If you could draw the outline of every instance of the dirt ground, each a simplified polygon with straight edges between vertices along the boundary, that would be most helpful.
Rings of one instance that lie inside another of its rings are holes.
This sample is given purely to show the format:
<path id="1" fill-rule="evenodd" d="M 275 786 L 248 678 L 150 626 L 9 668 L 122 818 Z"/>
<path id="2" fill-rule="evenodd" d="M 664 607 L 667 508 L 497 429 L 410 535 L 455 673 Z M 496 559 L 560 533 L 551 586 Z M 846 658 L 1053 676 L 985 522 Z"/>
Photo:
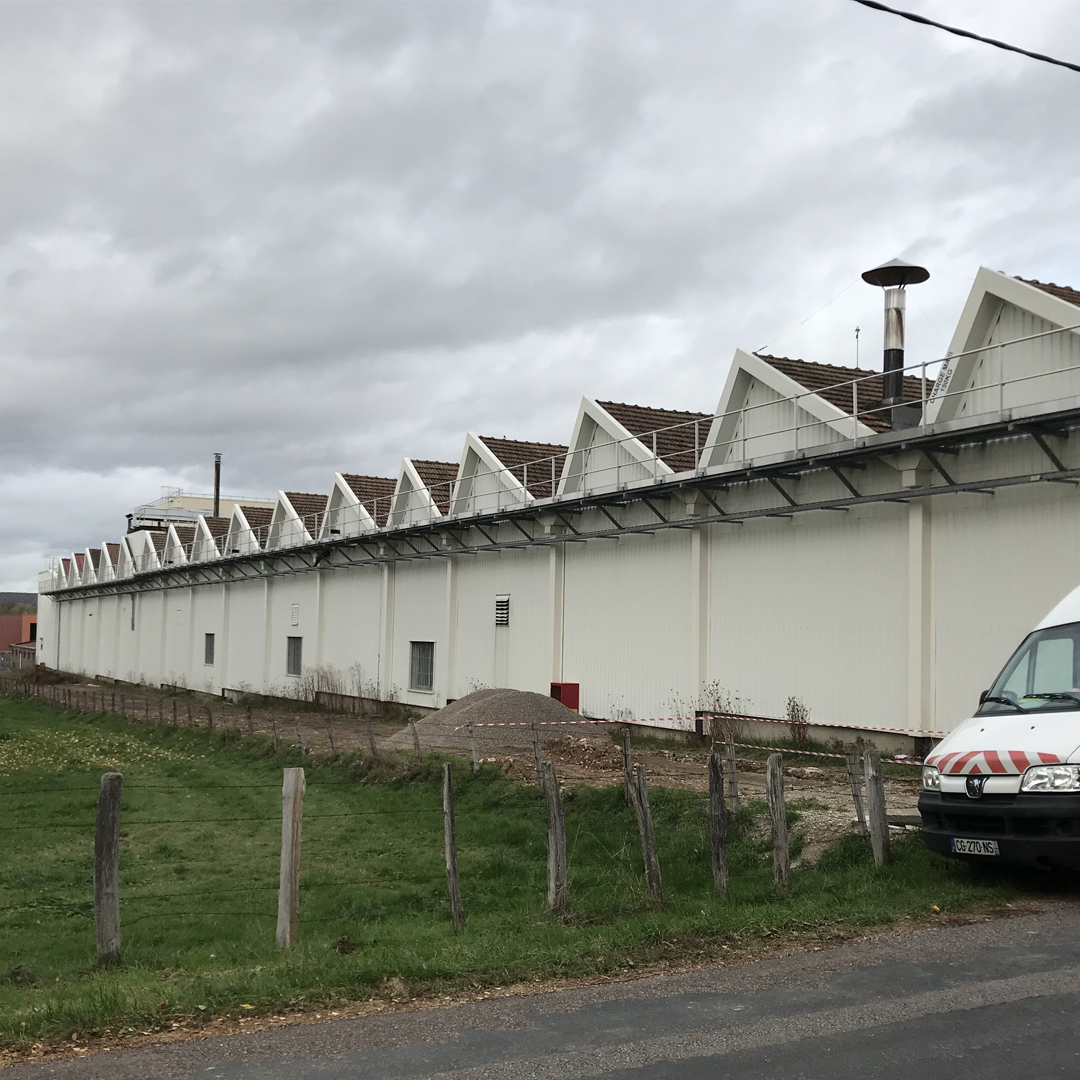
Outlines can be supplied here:
<path id="1" fill-rule="evenodd" d="M 274 705 L 233 703 L 190 694 L 69 682 L 43 690 L 63 694 L 72 707 L 86 712 L 113 711 L 144 722 L 206 726 L 269 736 L 283 746 L 301 746 L 307 753 L 328 754 L 370 749 L 373 742 L 379 752 L 412 752 L 411 727 L 397 719 L 320 712 L 301 702 L 295 709 L 284 703 Z M 785 756 L 785 794 L 788 801 L 801 800 L 800 819 L 794 830 L 805 839 L 803 860 L 814 861 L 826 846 L 857 828 L 850 783 L 842 761 L 791 754 Z M 541 757 L 554 762 L 561 785 L 586 784 L 600 786 L 623 783 L 622 747 L 611 738 L 617 726 L 589 727 L 579 721 L 568 727 L 539 725 L 534 730 Z M 650 787 L 708 791 L 708 745 L 675 745 L 670 749 L 634 747 L 634 761 L 644 766 Z M 480 762 L 496 765 L 507 776 L 533 783 L 536 775 L 532 729 L 520 725 L 514 728 L 482 727 L 473 733 Z M 912 767 L 910 779 L 886 779 L 886 803 L 890 818 L 917 819 L 919 769 Z M 738 788 L 741 799 L 765 797 L 765 762 L 742 756 L 738 760 Z M 421 721 L 416 725 L 422 752 L 442 749 L 468 755 L 469 738 L 456 731 L 454 739 L 439 738 L 437 726 Z"/>

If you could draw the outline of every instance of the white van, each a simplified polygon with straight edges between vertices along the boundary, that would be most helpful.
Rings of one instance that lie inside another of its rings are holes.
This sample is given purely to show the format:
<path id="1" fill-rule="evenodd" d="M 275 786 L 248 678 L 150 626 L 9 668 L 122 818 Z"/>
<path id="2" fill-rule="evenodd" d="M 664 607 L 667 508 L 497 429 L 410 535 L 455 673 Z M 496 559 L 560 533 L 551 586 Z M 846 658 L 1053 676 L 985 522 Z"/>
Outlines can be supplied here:
<path id="1" fill-rule="evenodd" d="M 935 852 L 965 859 L 1008 862 L 1048 867 L 1080 867 L 1080 591 L 1079 587 L 1060 602 L 1019 647 L 991 687 L 981 695 L 977 714 L 953 730 L 925 760 L 919 803 L 925 844 Z"/>

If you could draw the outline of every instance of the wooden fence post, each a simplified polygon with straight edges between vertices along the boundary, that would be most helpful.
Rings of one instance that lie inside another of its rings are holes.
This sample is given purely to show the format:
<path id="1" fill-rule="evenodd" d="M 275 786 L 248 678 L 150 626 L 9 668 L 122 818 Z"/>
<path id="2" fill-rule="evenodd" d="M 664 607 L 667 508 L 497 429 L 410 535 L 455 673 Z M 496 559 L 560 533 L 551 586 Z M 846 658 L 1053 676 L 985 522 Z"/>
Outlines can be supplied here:
<path id="1" fill-rule="evenodd" d="M 274 751 L 277 752 L 279 747 L 279 741 L 276 720 L 272 713 L 270 719 L 272 730 L 272 735 Z"/>
<path id="2" fill-rule="evenodd" d="M 868 819 L 871 842 L 876 866 L 880 867 L 891 862 L 891 854 L 884 789 L 884 781 L 880 753 L 876 750 L 868 750 L 864 756 L 864 769 L 866 782 Z"/>
<path id="3" fill-rule="evenodd" d="M 209 704 L 205 704 L 205 708 L 208 720 L 208 730 L 211 731 L 213 730 L 213 718 L 211 710 Z"/>
<path id="4" fill-rule="evenodd" d="M 553 763 L 545 760 L 542 764 L 542 780 L 541 787 L 544 793 L 547 815 L 548 878 L 547 889 L 547 905 L 549 909 L 562 915 L 568 907 L 568 890 L 565 822 L 558 780 Z"/>
<path id="5" fill-rule="evenodd" d="M 649 802 L 645 768 L 638 763 L 633 769 L 635 808 L 637 814 L 648 893 L 652 900 L 663 901 L 661 874 L 656 847 L 655 835 Z"/>
<path id="6" fill-rule="evenodd" d="M 712 865 L 714 891 L 723 897 L 727 893 L 729 873 L 727 855 L 727 826 L 724 793 L 723 760 L 714 750 L 709 757 L 710 830 Z"/>
<path id="7" fill-rule="evenodd" d="M 306 782 L 303 768 L 287 768 L 283 770 L 282 809 L 282 833 L 276 942 L 278 948 L 288 948 L 296 941 L 299 925 L 299 887 L 302 811 Z"/>
<path id="8" fill-rule="evenodd" d="M 246 706 L 247 726 L 249 736 L 254 735 L 254 726 L 251 706 Z"/>
<path id="9" fill-rule="evenodd" d="M 537 724 L 534 720 L 531 724 L 532 741 L 533 745 L 536 782 L 539 790 L 543 791 L 544 786 L 545 774 L 541 759 Z"/>
<path id="10" fill-rule="evenodd" d="M 419 734 L 414 720 L 410 720 L 409 725 L 411 733 L 416 760 L 418 764 L 422 764 L 422 754 Z"/>
<path id="11" fill-rule="evenodd" d="M 773 854 L 772 858 L 774 887 L 779 891 L 786 891 L 790 881 L 790 868 L 787 823 L 783 781 L 783 769 L 782 754 L 774 753 L 768 757 L 766 773 L 766 789 L 771 825 Z"/>
<path id="12" fill-rule="evenodd" d="M 176 700 L 174 696 L 172 703 L 172 726 L 177 726 L 178 720 L 177 713 L 178 705 Z"/>
<path id="13" fill-rule="evenodd" d="M 125 695 L 121 692 L 120 699 L 120 713 L 122 717 L 127 718 L 126 707 Z"/>
<path id="14" fill-rule="evenodd" d="M 727 773 L 726 783 L 730 809 L 733 815 L 739 813 L 740 805 L 738 787 L 737 756 L 733 740 L 729 738 L 725 742 L 725 757 L 724 762 Z"/>
<path id="15" fill-rule="evenodd" d="M 622 737 L 622 751 L 624 774 L 624 797 L 628 805 L 634 808 L 636 804 L 635 795 L 635 785 L 630 738 L 630 730 L 628 726 L 623 728 Z"/>
<path id="16" fill-rule="evenodd" d="M 369 747 L 373 763 L 378 759 L 377 745 L 376 743 L 373 720 L 368 719 L 367 728 Z"/>
<path id="17" fill-rule="evenodd" d="M 158 700 L 158 721 L 159 725 L 163 724 L 163 701 L 160 697 Z"/>
<path id="18" fill-rule="evenodd" d="M 327 714 L 325 721 L 331 749 L 332 758 L 335 760 L 338 758 L 338 754 L 331 721 L 329 716 Z"/>
<path id="19" fill-rule="evenodd" d="M 295 729 L 302 756 L 307 753 L 307 746 L 300 727 L 298 718 L 294 718 Z"/>
<path id="20" fill-rule="evenodd" d="M 849 781 L 856 813 L 859 833 L 864 837 L 868 835 L 868 830 L 862 792 L 863 783 L 862 768 L 858 748 L 850 747 L 845 752 L 845 756 Z"/>
<path id="21" fill-rule="evenodd" d="M 458 871 L 452 785 L 451 764 L 448 762 L 443 764 L 443 793 L 444 839 L 447 884 L 452 925 L 455 933 L 463 932 L 465 923 L 462 897 Z"/>
<path id="22" fill-rule="evenodd" d="M 119 842 L 123 776 L 118 773 L 106 773 L 101 777 L 96 821 L 94 859 L 94 902 L 97 956 L 99 966 L 107 966 L 119 963 L 121 956 L 121 938 L 119 896 Z"/>
<path id="23" fill-rule="evenodd" d="M 475 729 L 474 724 L 470 721 L 467 725 L 467 729 L 471 754 L 472 770 L 473 775 L 477 774 L 479 770 L 480 764 Z"/>

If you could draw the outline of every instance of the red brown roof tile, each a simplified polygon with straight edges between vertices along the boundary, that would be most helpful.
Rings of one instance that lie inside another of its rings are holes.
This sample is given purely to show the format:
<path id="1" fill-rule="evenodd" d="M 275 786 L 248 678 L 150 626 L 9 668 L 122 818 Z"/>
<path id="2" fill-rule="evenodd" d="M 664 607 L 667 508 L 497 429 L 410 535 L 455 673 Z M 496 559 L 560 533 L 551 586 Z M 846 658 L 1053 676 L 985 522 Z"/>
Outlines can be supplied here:
<path id="1" fill-rule="evenodd" d="M 264 547 L 268 539 L 269 533 L 269 528 L 274 512 L 269 508 L 262 507 L 242 506 L 240 508 L 249 525 L 254 532 L 260 547 Z"/>
<path id="2" fill-rule="evenodd" d="M 396 483 L 396 479 L 353 474 L 342 474 L 343 478 L 379 527 L 386 525 Z"/>
<path id="3" fill-rule="evenodd" d="M 450 497 L 453 484 L 457 477 L 458 469 L 457 463 L 452 463 L 415 459 L 411 459 L 413 465 L 424 484 L 431 492 L 433 500 L 442 514 L 449 513 Z"/>
<path id="4" fill-rule="evenodd" d="M 1034 287 L 1048 294 L 1065 301 L 1080 308 L 1080 292 L 1069 287 L 1050 283 L 1043 283 L 1034 279 L 1025 279 L 1021 277 L 1016 277 L 1017 280 Z"/>
<path id="5" fill-rule="evenodd" d="M 301 519 L 305 527 L 313 538 L 318 538 L 328 499 L 327 495 L 295 492 L 284 492 L 293 508 Z"/>
<path id="6" fill-rule="evenodd" d="M 107 551 L 110 561 L 114 567 L 119 557 L 121 545 L 118 543 L 107 543 L 104 545 Z"/>
<path id="7" fill-rule="evenodd" d="M 100 567 L 101 549 L 91 548 L 89 551 L 92 566 L 96 570 Z"/>
<path id="8" fill-rule="evenodd" d="M 754 354 L 808 390 L 815 393 L 848 415 L 852 414 L 855 395 L 853 387 L 857 380 L 857 399 L 860 422 L 877 432 L 890 430 L 891 423 L 882 404 L 882 375 L 870 371 L 842 366 L 772 356 L 764 354 Z M 921 381 L 915 377 L 904 376 L 902 395 L 905 402 L 920 402 L 922 394 Z"/>
<path id="9" fill-rule="evenodd" d="M 653 432 L 657 456 L 675 472 L 692 471 L 698 464 L 698 451 L 704 447 L 712 419 L 712 414 L 661 409 L 599 400 L 599 405 L 642 443 L 651 454 L 653 447 Z"/>
<path id="10" fill-rule="evenodd" d="M 568 447 L 561 445 L 483 436 L 479 438 L 517 480 L 523 483 L 534 498 L 550 498 L 553 493 L 553 480 L 556 488 L 563 469 Z"/>

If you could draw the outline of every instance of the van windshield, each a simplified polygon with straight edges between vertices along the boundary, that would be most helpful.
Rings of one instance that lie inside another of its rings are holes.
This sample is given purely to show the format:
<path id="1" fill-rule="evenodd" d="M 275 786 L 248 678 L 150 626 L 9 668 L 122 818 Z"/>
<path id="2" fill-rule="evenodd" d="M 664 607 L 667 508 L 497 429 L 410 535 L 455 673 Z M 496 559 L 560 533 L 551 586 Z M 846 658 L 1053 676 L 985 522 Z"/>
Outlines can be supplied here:
<path id="1" fill-rule="evenodd" d="M 979 715 L 1029 711 L 1045 711 L 1080 710 L 1080 622 L 1034 631 L 1026 638 L 995 681 L 978 711 Z"/>

